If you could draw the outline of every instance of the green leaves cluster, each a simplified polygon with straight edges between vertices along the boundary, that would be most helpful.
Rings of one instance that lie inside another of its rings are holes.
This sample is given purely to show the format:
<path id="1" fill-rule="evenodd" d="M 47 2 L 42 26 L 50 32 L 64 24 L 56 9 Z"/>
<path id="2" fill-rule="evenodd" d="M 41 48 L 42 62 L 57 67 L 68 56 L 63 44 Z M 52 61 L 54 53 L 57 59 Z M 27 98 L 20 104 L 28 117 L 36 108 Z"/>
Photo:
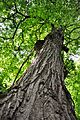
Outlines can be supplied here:
<path id="1" fill-rule="evenodd" d="M 66 83 L 67 87 L 71 94 L 74 101 L 75 105 L 76 114 L 78 118 L 78 120 L 80 120 L 80 63 L 76 63 L 75 70 L 73 71 L 74 70 L 70 71 L 70 73 L 67 78 L 66 81 Z"/>

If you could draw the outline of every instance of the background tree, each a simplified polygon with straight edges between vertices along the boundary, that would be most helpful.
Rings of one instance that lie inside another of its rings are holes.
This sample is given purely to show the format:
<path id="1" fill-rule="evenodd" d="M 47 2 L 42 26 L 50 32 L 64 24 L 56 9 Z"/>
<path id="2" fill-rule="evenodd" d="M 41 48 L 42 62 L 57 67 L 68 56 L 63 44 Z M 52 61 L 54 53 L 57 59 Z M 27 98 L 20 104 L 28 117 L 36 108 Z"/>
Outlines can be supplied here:
<path id="1" fill-rule="evenodd" d="M 57 29 L 61 26 L 62 26 L 64 33 L 64 44 L 68 46 L 69 50 L 68 54 L 64 53 L 65 64 L 70 72 L 72 76 L 77 74 L 77 76 L 74 76 L 72 81 L 70 75 L 68 73 L 69 79 L 67 79 L 69 85 L 73 86 L 68 88 L 72 91 L 74 90 L 73 94 L 72 94 L 76 104 L 76 112 L 80 117 L 79 110 L 79 101 L 80 97 L 78 97 L 76 97 L 77 93 L 79 95 L 79 80 L 80 76 L 78 75 L 79 71 L 77 66 L 75 70 L 74 67 L 73 62 L 74 61 L 70 60 L 71 55 L 80 54 L 79 50 L 80 40 L 80 34 L 79 36 L 80 30 L 80 14 L 79 16 L 80 10 L 80 2 L 77 0 L 72 1 L 62 0 L 61 1 L 57 0 L 34 0 L 30 1 L 20 0 L 15 1 L 13 0 L 10 1 L 6 0 L 1 0 L 0 3 L 1 7 L 0 8 L 0 27 L 1 31 L 0 36 L 0 49 L 1 54 L 0 58 L 1 62 L 0 67 L 0 92 L 4 92 L 6 88 L 9 88 L 13 81 L 18 79 L 26 68 L 29 66 L 32 60 L 35 56 L 35 53 L 31 54 L 31 52 L 34 47 L 35 42 L 39 39 L 44 39 L 45 36 L 50 32 L 51 28 L 51 23 L 53 23 Z M 75 72 L 77 68 L 78 72 Z M 75 80 L 76 77 L 76 82 Z"/>

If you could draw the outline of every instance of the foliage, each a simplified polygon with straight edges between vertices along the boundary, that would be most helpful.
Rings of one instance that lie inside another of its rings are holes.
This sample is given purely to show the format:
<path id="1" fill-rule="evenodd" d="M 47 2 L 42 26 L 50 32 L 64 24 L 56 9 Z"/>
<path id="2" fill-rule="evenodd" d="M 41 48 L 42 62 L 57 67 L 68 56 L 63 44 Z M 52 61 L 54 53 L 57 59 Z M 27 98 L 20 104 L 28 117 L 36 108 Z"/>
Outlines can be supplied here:
<path id="1" fill-rule="evenodd" d="M 79 0 L 10 0 L 0 0 L 0 50 L 0 92 L 3 92 L 10 87 L 14 80 L 18 79 L 24 71 L 30 64 L 34 58 L 35 54 L 33 50 L 35 42 L 39 39 L 44 39 L 45 36 L 50 32 L 51 28 L 51 23 L 53 23 L 57 28 L 61 26 L 62 26 L 64 33 L 64 44 L 68 46 L 69 50 L 68 54 L 64 53 L 65 64 L 70 72 L 69 73 L 67 81 L 68 85 L 68 87 L 72 95 L 76 105 L 76 112 L 80 120 L 80 115 L 79 111 L 80 107 L 79 105 L 80 93 L 79 86 L 80 72 L 79 68 L 75 69 L 73 60 L 70 60 L 71 56 L 78 55 L 80 55 L 80 48 L 79 50 L 80 44 L 80 4 Z M 27 62 L 23 62 L 27 60 Z M 33 52 L 33 54 L 30 53 Z"/>
<path id="2" fill-rule="evenodd" d="M 80 83 L 79 85 L 80 81 L 80 63 L 79 63 L 75 65 L 77 66 L 76 67 L 74 71 L 71 71 L 66 80 L 66 84 L 68 88 L 68 90 L 69 90 L 71 94 L 75 104 L 75 108 L 78 119 L 80 120 Z"/>

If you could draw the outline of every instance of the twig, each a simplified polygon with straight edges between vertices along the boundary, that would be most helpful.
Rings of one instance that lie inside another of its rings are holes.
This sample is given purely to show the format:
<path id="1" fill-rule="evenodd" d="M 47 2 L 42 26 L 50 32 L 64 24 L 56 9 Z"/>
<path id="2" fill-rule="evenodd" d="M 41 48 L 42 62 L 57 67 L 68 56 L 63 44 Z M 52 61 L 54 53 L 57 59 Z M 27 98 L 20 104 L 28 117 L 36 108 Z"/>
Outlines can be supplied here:
<path id="1" fill-rule="evenodd" d="M 71 37 L 66 37 L 70 40 L 65 44 L 67 45 L 73 41 L 80 39 L 80 36 L 74 39 L 70 38 Z"/>
<path id="2" fill-rule="evenodd" d="M 24 65 L 27 61 L 28 59 L 29 61 L 30 56 L 33 55 L 33 50 L 32 50 L 25 60 L 24 60 L 17 73 L 12 85 L 13 86 L 21 70 Z"/>
<path id="3" fill-rule="evenodd" d="M 13 34 L 12 40 L 13 40 L 19 27 L 22 22 L 26 20 L 26 18 L 30 18 L 30 16 L 25 16 L 25 18 L 24 19 L 19 21 Z M 14 41 L 12 41 L 13 43 L 14 45 Z"/>

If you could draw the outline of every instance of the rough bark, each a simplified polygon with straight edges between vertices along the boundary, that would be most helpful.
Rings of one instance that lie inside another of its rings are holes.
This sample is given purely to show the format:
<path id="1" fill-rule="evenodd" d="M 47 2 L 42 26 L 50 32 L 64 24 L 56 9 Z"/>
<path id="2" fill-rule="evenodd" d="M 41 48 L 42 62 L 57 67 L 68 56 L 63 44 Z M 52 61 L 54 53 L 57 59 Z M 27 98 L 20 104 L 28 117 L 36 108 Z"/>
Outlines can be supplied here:
<path id="1" fill-rule="evenodd" d="M 6 97 L 0 99 L 0 120 L 76 120 L 72 103 L 72 101 L 69 95 L 70 95 L 67 91 L 66 93 L 67 90 L 64 84 L 64 66 L 63 61 L 61 57 L 61 53 L 63 44 L 63 36 L 62 31 L 56 29 L 49 34 L 48 34 L 46 38 L 45 37 L 45 42 L 39 54 L 31 65 L 30 67 L 19 80 L 14 86 L 11 90 L 7 95 Z"/>

